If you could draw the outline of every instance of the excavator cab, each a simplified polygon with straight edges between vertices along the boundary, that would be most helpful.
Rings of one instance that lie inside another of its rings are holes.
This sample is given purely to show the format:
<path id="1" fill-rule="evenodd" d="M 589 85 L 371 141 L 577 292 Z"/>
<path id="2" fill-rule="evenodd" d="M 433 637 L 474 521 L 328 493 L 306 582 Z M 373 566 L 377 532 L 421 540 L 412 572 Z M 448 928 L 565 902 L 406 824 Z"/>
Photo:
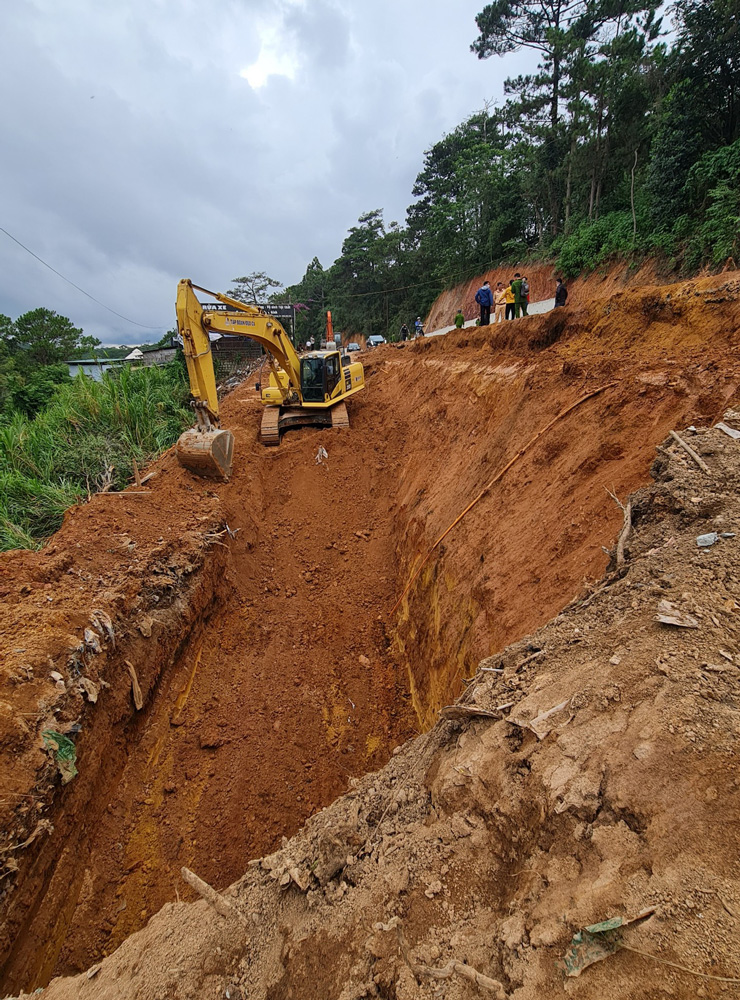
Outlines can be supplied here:
<path id="1" fill-rule="evenodd" d="M 301 393 L 305 402 L 324 402 L 326 398 L 331 396 L 340 378 L 340 357 L 338 352 L 313 354 L 301 359 Z"/>

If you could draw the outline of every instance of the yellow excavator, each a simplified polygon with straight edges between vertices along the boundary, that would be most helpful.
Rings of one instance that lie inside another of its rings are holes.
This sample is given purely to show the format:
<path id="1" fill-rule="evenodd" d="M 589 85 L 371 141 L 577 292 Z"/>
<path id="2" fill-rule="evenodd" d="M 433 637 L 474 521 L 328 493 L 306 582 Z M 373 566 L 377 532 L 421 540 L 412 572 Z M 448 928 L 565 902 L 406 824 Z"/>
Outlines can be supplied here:
<path id="1" fill-rule="evenodd" d="M 287 333 L 278 320 L 259 307 L 246 304 L 217 292 L 212 292 L 184 279 L 179 282 L 176 303 L 177 325 L 183 343 L 197 425 L 182 434 L 177 443 L 176 454 L 181 464 L 197 474 L 212 478 L 228 478 L 232 467 L 234 438 L 230 431 L 220 428 L 219 407 L 211 348 L 211 332 L 226 336 L 247 336 L 261 345 L 267 353 L 269 372 L 267 384 L 257 385 L 265 408 L 261 425 L 261 440 L 266 445 L 279 446 L 281 432 L 289 427 L 308 426 L 349 427 L 345 399 L 365 387 L 363 365 L 343 356 L 338 346 L 305 354 L 299 357 Z M 219 304 L 203 305 L 196 296 L 196 290 L 214 298 Z"/>

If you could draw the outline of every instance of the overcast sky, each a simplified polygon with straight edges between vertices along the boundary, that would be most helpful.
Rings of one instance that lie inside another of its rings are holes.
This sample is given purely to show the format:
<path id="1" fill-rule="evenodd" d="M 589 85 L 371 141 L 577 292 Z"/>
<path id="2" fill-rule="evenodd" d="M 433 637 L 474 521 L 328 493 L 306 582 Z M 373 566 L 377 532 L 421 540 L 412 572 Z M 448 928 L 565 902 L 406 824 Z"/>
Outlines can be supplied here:
<path id="1" fill-rule="evenodd" d="M 468 49 L 477 33 L 474 19 L 484 0 L 121 0 L 15 0 L 5 5 L 0 40 L 0 76 L 4 97 L 0 107 L 0 226 L 95 298 L 151 331 L 118 318 L 71 287 L 0 232 L 0 311 L 13 318 L 38 306 L 55 309 L 109 345 L 155 340 L 173 326 L 176 283 L 185 276 L 206 287 L 225 290 L 234 276 L 261 269 L 287 285 L 299 280 L 314 254 L 328 267 L 339 254 L 346 232 L 363 211 L 383 207 L 386 221 L 403 221 L 425 150 L 490 98 L 503 99 L 503 79 L 532 64 L 531 55 L 479 61 Z"/>

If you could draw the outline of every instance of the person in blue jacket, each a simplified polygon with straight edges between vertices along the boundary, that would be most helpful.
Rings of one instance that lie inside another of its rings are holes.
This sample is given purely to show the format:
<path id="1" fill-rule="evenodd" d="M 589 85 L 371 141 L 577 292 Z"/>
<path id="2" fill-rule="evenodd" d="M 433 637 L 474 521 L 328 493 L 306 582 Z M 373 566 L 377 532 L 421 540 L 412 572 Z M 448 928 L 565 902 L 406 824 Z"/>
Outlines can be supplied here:
<path id="1" fill-rule="evenodd" d="M 488 280 L 484 282 L 482 286 L 475 295 L 475 300 L 480 308 L 480 325 L 482 326 L 490 324 L 490 314 L 493 303 L 493 297 Z"/>

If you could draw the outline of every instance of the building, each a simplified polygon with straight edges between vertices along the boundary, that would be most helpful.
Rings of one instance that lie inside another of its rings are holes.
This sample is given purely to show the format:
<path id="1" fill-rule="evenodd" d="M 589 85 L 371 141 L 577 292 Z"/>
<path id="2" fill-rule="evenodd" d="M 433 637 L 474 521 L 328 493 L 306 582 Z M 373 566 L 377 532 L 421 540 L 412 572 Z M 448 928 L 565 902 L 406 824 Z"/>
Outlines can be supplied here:
<path id="1" fill-rule="evenodd" d="M 96 381 L 101 381 L 104 371 L 119 369 L 126 365 L 137 365 L 147 367 L 165 365 L 176 358 L 177 351 L 176 347 L 160 347 L 144 349 L 135 348 L 123 359 L 109 359 L 105 358 L 72 360 L 66 361 L 70 376 L 74 377 L 81 372 Z"/>

